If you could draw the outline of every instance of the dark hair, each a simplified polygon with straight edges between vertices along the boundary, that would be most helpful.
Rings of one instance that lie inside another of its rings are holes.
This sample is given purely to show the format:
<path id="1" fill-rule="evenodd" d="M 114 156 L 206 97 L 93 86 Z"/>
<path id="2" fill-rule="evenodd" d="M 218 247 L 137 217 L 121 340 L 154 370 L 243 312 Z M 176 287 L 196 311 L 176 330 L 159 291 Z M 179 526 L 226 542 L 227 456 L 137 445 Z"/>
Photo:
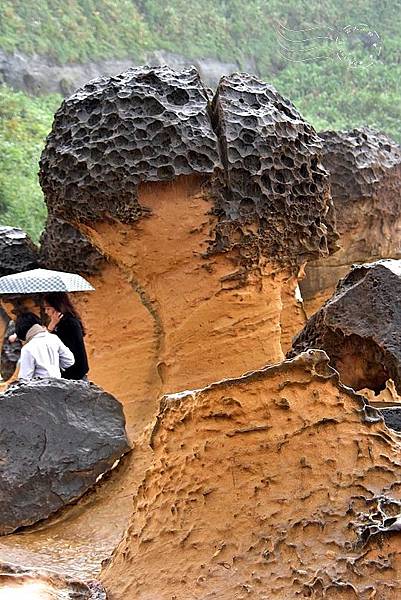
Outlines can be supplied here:
<path id="1" fill-rule="evenodd" d="M 70 315 L 77 319 L 81 326 L 83 335 L 85 335 L 85 329 L 83 325 L 82 320 L 78 312 L 75 308 L 66 292 L 53 292 L 44 295 L 44 301 L 56 310 L 64 315 Z"/>
<path id="2" fill-rule="evenodd" d="M 17 336 L 19 340 L 24 341 L 29 330 L 33 325 L 37 324 L 41 325 L 41 321 L 39 317 L 35 314 L 31 312 L 26 312 L 17 316 L 15 324 L 15 331 Z"/>

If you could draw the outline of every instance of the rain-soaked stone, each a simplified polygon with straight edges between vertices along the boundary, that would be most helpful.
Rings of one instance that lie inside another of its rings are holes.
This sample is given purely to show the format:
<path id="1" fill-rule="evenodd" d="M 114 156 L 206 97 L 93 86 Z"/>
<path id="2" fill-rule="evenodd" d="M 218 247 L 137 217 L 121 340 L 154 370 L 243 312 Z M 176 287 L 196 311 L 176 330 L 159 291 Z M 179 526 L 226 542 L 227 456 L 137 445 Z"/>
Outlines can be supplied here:
<path id="1" fill-rule="evenodd" d="M 121 404 L 112 396 L 96 386 L 82 381 L 71 381 L 55 379 L 47 380 L 43 379 L 14 385 L 0 397 L 0 535 L 10 533 L 20 527 L 32 524 L 47 517 L 67 504 L 79 498 L 130 449 L 125 430 L 125 420 Z"/>
<path id="2" fill-rule="evenodd" d="M 84 582 L 70 577 L 44 571 L 39 571 L 10 564 L 0 563 L 0 600 L 12 598 L 21 598 L 32 600 L 106 600 L 106 593 L 102 585 L 96 581 Z"/>
<path id="3" fill-rule="evenodd" d="M 394 381 L 397 391 L 401 393 L 401 314 L 399 308 L 399 298 L 401 294 L 401 260 L 388 259 L 353 267 L 347 276 L 339 282 L 335 292 L 322 308 L 311 317 L 303 329 L 294 339 L 292 349 L 288 354 L 289 358 L 312 347 L 324 350 L 330 358 L 330 362 L 340 374 L 342 382 L 357 390 L 368 388 L 378 393 L 385 388 L 386 381 L 390 378 Z"/>

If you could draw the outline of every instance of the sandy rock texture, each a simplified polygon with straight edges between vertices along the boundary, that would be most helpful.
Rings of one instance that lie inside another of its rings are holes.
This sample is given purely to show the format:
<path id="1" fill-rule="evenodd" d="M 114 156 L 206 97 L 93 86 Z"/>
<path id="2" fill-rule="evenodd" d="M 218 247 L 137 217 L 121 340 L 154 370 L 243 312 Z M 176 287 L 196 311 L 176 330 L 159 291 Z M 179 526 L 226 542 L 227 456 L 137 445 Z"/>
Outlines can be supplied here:
<path id="1" fill-rule="evenodd" d="M 336 132 L 332 131 L 320 132 L 319 136 L 323 139 L 323 164 L 330 175 L 331 190 L 336 213 L 337 229 L 340 236 L 340 250 L 331 256 L 308 263 L 305 278 L 300 285 L 306 311 L 310 316 L 331 296 L 339 279 L 345 275 L 352 264 L 371 261 L 383 258 L 401 258 L 401 195 L 400 191 L 401 173 L 401 147 L 386 135 L 368 128 L 360 128 L 347 131 Z"/>
<path id="2" fill-rule="evenodd" d="M 364 399 L 341 385 L 324 352 L 311 350 L 290 361 L 235 379 L 226 380 L 196 391 L 166 396 L 162 402 L 152 437 L 154 457 L 136 496 L 132 518 L 124 539 L 104 570 L 102 578 L 111 600 L 134 598 L 138 600 L 204 599 L 287 598 L 396 599 L 401 592 L 397 575 L 401 559 L 399 539 L 390 535 L 401 512 L 400 463 L 400 438 L 388 430 L 376 410 L 365 405 Z"/>
<path id="3" fill-rule="evenodd" d="M 41 600 L 106 600 L 106 594 L 104 589 L 99 582 L 92 581 L 87 583 L 68 577 L 63 577 L 56 573 L 35 571 L 14 565 L 2 563 L 0 561 L 0 598 L 5 600 L 8 598 L 41 598 Z"/>
<path id="4" fill-rule="evenodd" d="M 41 379 L 26 383 L 13 384 L 0 398 L 0 421 L 4 426 L 0 438 L 0 489 L 0 536 L 9 533 L 22 526 L 29 525 L 45 518 L 84 494 L 96 481 L 98 477 L 108 471 L 130 448 L 125 431 L 125 421 L 121 405 L 116 399 L 94 385 L 81 382 L 53 379 L 47 380 Z"/>
<path id="5" fill-rule="evenodd" d="M 332 365 L 340 374 L 341 380 L 355 390 L 368 388 L 377 393 L 385 389 L 387 380 L 392 379 L 399 395 L 401 391 L 401 318 L 398 299 L 401 293 L 401 260 L 383 260 L 372 263 L 353 267 L 348 275 L 340 281 L 333 295 L 320 310 L 311 317 L 303 329 L 295 338 L 289 356 L 293 356 L 309 348 L 320 348 L 328 354 Z"/>
<path id="6" fill-rule="evenodd" d="M 298 326 L 299 307 L 295 297 L 298 273 L 307 260 L 327 254 L 335 248 L 336 238 L 328 176 L 321 165 L 321 140 L 288 100 L 281 97 L 274 88 L 245 73 L 223 78 L 212 100 L 194 68 L 177 72 L 165 67 L 134 68 L 116 77 L 93 80 L 64 102 L 58 111 L 42 157 L 40 178 L 50 215 L 45 236 L 56 242 L 55 230 L 60 219 L 78 229 L 107 262 L 91 280 L 98 292 L 81 303 L 88 327 L 88 342 L 92 378 L 123 400 L 129 422 L 137 433 L 155 413 L 158 394 L 198 386 L 281 360 L 292 336 Z M 283 314 L 291 332 L 283 331 L 280 322 Z M 58 249 L 53 243 L 53 257 L 57 257 Z"/>

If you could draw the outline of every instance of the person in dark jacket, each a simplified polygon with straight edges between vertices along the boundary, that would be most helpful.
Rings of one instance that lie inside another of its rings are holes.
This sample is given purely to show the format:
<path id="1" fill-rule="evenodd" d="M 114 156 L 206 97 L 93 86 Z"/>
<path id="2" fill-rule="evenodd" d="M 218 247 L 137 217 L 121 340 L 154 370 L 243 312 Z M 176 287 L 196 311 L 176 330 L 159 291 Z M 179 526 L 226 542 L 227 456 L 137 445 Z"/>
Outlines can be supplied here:
<path id="1" fill-rule="evenodd" d="M 49 320 L 48 329 L 51 333 L 55 333 L 73 354 L 75 359 L 75 364 L 66 369 L 62 373 L 62 377 L 68 379 L 85 379 L 89 369 L 87 355 L 84 342 L 85 330 L 80 317 L 67 294 L 63 292 L 54 292 L 44 295 L 44 308 Z"/>

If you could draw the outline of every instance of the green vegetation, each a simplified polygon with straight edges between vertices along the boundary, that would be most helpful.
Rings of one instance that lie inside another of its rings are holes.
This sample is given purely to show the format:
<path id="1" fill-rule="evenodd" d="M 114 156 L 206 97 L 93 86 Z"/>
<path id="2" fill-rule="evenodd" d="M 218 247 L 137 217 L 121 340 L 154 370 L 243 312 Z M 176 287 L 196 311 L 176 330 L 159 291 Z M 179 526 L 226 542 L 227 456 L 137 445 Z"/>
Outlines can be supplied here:
<path id="1" fill-rule="evenodd" d="M 228 0 L 171 0 L 163 3 L 158 0 L 66 0 L 3 0 L 0 6 L 0 49 L 9 52 L 17 50 L 30 54 L 43 54 L 61 63 L 72 61 L 83 62 L 96 59 L 132 57 L 137 64 L 153 49 L 162 49 L 192 57 L 215 57 L 224 61 L 237 62 L 243 70 L 254 64 L 263 77 L 291 99 L 301 112 L 317 129 L 348 128 L 365 124 L 386 132 L 401 142 L 401 34 L 399 28 L 400 1 L 355 0 L 351 2 L 344 0 Z M 61 99 L 51 98 L 34 99 L 1 87 L 0 96 L 0 215 L 2 221 L 21 225 L 37 239 L 45 213 L 35 174 L 41 147 L 52 120 L 52 113 Z M 368 30 L 377 31 L 377 35 L 369 36 Z"/>
<path id="2" fill-rule="evenodd" d="M 60 103 L 61 97 L 30 98 L 22 93 L 12 91 L 4 87 L 0 87 L 0 213 L 1 223 L 20 227 L 28 232 L 34 240 L 38 241 L 46 215 L 46 211 L 41 190 L 37 181 L 38 161 L 47 134 L 50 130 L 54 112 Z"/>

